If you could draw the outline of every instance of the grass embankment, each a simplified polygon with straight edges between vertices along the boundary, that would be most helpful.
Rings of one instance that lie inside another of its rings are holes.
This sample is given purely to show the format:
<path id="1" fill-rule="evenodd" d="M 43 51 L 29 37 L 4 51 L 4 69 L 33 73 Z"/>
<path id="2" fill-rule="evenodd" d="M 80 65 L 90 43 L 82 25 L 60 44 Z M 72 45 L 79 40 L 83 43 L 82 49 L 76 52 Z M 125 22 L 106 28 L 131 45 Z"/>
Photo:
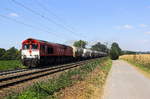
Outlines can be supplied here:
<path id="1" fill-rule="evenodd" d="M 95 83 L 100 80 L 100 82 L 103 82 L 104 84 L 104 79 L 105 79 L 111 66 L 111 60 L 108 58 L 101 58 L 103 59 L 98 59 L 83 66 L 75 69 L 70 70 L 61 74 L 60 76 L 56 78 L 50 79 L 46 82 L 43 82 L 37 83 L 20 93 L 19 94 L 15 94 L 8 97 L 6 98 L 11 99 L 42 99 L 46 98 L 51 99 L 56 99 L 60 96 L 54 93 L 56 93 L 63 89 L 67 88 L 65 87 L 70 87 L 74 85 L 78 82 L 83 81 L 87 78 L 88 74 L 95 70 L 95 68 L 99 68 L 99 70 L 103 70 L 102 71 L 105 75 L 98 74 L 98 76 L 101 78 L 94 78 L 88 82 L 90 82 Z M 98 82 L 96 85 L 99 84 Z M 77 88 L 76 90 L 78 90 Z"/>
<path id="2" fill-rule="evenodd" d="M 137 67 L 143 71 L 144 71 L 150 74 L 150 54 L 139 54 L 135 55 L 124 55 L 119 57 L 119 59 L 125 60 L 126 61 L 132 64 Z"/>
<path id="3" fill-rule="evenodd" d="M 99 64 L 91 71 L 90 71 L 84 79 L 85 80 L 79 81 L 75 84 L 72 86 L 68 87 L 64 89 L 63 89 L 54 95 L 58 98 L 56 99 L 101 99 L 101 98 L 103 95 L 103 87 L 105 86 L 103 86 L 105 82 L 110 69 L 112 65 L 112 61 L 109 59 L 104 60 L 106 59 L 103 60 L 99 63 L 101 64 Z"/>
<path id="4" fill-rule="evenodd" d="M 24 68 L 24 67 L 20 61 L 18 60 L 1 60 L 0 63 L 0 70 L 9 70 L 13 69 Z"/>

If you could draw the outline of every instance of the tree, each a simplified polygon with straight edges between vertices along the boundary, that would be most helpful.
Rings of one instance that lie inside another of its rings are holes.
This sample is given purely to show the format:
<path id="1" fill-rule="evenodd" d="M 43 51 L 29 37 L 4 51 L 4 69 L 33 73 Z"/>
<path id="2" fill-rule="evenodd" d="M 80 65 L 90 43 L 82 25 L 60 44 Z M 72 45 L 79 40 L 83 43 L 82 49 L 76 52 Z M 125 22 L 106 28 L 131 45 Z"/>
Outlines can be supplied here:
<path id="1" fill-rule="evenodd" d="M 85 48 L 87 44 L 87 42 L 82 40 L 78 40 L 80 41 L 75 41 L 73 45 L 76 47 L 83 48 Z"/>
<path id="2" fill-rule="evenodd" d="M 108 52 L 108 49 L 106 45 L 102 44 L 99 42 L 97 43 L 90 48 L 93 50 L 105 52 Z"/>
<path id="3" fill-rule="evenodd" d="M 5 54 L 6 50 L 2 48 L 0 48 L 0 59 L 2 59 L 2 56 Z"/>
<path id="4" fill-rule="evenodd" d="M 115 41 L 111 46 L 110 53 L 111 60 L 112 59 L 114 60 L 118 59 L 122 52 L 119 46 Z"/>

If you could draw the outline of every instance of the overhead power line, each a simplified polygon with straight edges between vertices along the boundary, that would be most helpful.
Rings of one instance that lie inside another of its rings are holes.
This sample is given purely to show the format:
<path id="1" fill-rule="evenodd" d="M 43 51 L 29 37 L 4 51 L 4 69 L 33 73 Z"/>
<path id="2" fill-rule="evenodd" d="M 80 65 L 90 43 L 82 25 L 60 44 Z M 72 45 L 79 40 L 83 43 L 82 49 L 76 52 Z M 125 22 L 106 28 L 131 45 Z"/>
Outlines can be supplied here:
<path id="1" fill-rule="evenodd" d="M 64 22 L 61 17 L 60 17 L 51 10 L 49 9 L 41 3 L 40 4 L 39 0 L 36 0 L 37 5 L 43 9 L 45 11 L 49 13 L 53 16 L 54 16 L 54 18 L 63 24 L 64 24 Z M 65 24 L 64 26 L 68 27 L 72 30 L 73 30 L 71 26 Z"/>
<path id="2" fill-rule="evenodd" d="M 50 13 L 52 14 L 50 15 L 53 15 L 57 20 L 62 21 L 62 19 L 52 11 L 42 4 L 37 0 L 36 1 L 37 5 L 47 12 Z"/>
<path id="3" fill-rule="evenodd" d="M 5 10 L 13 12 L 17 12 L 18 11 L 8 8 L 4 8 L 4 10 Z M 47 29 L 47 31 L 51 30 L 52 29 L 42 24 L 40 27 L 42 27 L 46 29 Z M 25 21 L 25 18 L 23 18 L 25 16 L 19 14 L 19 18 L 20 17 L 24 19 Z M 35 23 L 34 21 L 33 23 Z M 39 24 L 38 22 L 37 24 Z"/>
<path id="4" fill-rule="evenodd" d="M 52 29 L 50 28 L 46 25 L 42 25 L 44 24 L 40 25 L 40 29 L 42 26 L 44 30 L 45 29 L 48 31 Z M 5 8 L 3 9 L 9 11 L 14 12 L 18 12 L 16 10 L 8 8 Z M 62 35 L 57 35 L 57 37 L 60 36 L 64 38 L 65 37 L 68 37 L 64 34 Z M 22 19 L 24 16 L 19 14 L 19 17 L 20 15 Z M 36 24 L 37 21 L 35 22 L 36 21 L 32 22 Z M 39 24 L 38 22 L 37 24 Z M 25 21 L 25 18 L 24 19 Z M 51 31 L 51 33 L 52 33 L 52 32 Z M 58 34 L 58 33 L 57 32 L 57 34 Z M 66 39 L 64 39 L 64 40 L 65 40 Z"/>
<path id="5" fill-rule="evenodd" d="M 39 28 L 34 26 L 30 24 L 25 23 L 21 21 L 19 21 L 15 19 L 8 17 L 4 15 L 0 15 L 0 17 L 4 18 L 5 19 L 9 19 L 7 20 L 13 21 L 19 24 L 21 24 L 27 27 L 31 28 L 35 30 L 39 30 L 44 32 L 52 34 L 53 36 L 58 37 L 63 40 L 65 39 L 63 39 L 57 35 L 48 31 L 47 31 L 40 29 Z"/>
<path id="6" fill-rule="evenodd" d="M 36 15 L 37 15 L 46 20 L 54 24 L 55 24 L 60 27 L 72 33 L 77 37 L 81 37 L 77 35 L 80 35 L 78 34 L 77 34 L 73 31 L 65 26 L 61 24 L 56 22 L 50 18 L 32 9 L 19 2 L 15 0 L 13 0 L 11 1 L 18 5 L 22 7 Z"/>

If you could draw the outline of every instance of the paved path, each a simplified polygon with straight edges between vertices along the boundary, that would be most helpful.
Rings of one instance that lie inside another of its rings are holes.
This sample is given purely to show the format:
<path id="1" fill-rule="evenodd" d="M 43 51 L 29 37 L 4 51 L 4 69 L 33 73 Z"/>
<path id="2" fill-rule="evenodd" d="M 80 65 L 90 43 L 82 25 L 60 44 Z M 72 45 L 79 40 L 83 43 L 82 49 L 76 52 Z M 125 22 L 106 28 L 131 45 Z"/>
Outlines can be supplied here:
<path id="1" fill-rule="evenodd" d="M 105 87 L 103 99 L 150 99 L 150 79 L 148 78 L 147 78 L 138 71 L 133 67 L 129 64 L 125 62 L 120 60 L 115 60 L 117 61 L 113 61 L 113 65 L 107 80 Z"/>

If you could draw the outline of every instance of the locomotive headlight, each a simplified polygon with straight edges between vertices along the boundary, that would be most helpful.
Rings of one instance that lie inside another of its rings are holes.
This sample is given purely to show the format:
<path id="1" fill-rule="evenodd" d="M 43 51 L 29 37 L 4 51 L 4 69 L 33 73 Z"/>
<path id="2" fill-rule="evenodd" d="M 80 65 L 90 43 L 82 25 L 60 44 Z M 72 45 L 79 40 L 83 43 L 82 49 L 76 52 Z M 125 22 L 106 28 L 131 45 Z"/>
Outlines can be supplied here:
<path id="1" fill-rule="evenodd" d="M 35 58 L 38 58 L 38 55 L 35 55 Z"/>
<path id="2" fill-rule="evenodd" d="M 26 55 L 23 55 L 23 58 L 26 58 Z"/>

